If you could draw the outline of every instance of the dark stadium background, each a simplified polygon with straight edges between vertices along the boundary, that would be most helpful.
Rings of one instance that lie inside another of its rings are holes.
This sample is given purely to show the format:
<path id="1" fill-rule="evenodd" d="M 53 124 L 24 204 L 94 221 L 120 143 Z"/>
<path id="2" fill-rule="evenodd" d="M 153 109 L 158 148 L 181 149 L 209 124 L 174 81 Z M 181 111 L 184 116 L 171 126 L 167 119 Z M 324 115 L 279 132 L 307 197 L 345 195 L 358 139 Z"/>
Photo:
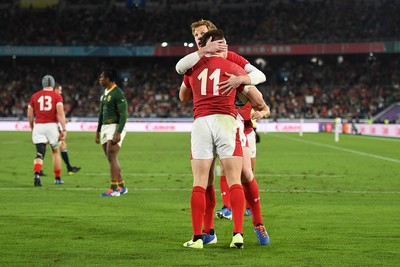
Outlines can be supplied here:
<path id="1" fill-rule="evenodd" d="M 48 72 L 64 85 L 64 97 L 68 117 L 96 117 L 98 110 L 97 99 L 100 91 L 96 79 L 102 67 L 109 66 L 119 70 L 119 84 L 126 92 L 129 102 L 129 115 L 131 119 L 150 118 L 188 118 L 192 117 L 191 106 L 179 104 L 177 94 L 182 78 L 175 72 L 174 67 L 179 58 L 193 51 L 190 24 L 198 19 L 209 19 L 225 32 L 231 50 L 239 53 L 267 74 L 267 82 L 258 86 L 271 108 L 271 120 L 304 119 L 330 119 L 341 117 L 346 120 L 355 119 L 362 122 L 372 119 L 374 123 L 383 123 L 386 118 L 391 123 L 399 123 L 399 105 L 394 104 L 400 100 L 400 20 L 397 12 L 400 6 L 399 1 L 389 0 L 374 1 L 370 0 L 332 1 L 309 0 L 253 1 L 188 1 L 170 0 L 114 1 L 52 0 L 23 0 L 17 1 L 5 0 L 0 3 L 0 91 L 0 117 L 24 119 L 27 103 L 32 93 L 40 88 L 40 78 Z M 390 106 L 393 111 L 383 114 Z M 167 42 L 168 46 L 162 47 L 162 42 Z M 314 101 L 307 101 L 311 95 Z"/>

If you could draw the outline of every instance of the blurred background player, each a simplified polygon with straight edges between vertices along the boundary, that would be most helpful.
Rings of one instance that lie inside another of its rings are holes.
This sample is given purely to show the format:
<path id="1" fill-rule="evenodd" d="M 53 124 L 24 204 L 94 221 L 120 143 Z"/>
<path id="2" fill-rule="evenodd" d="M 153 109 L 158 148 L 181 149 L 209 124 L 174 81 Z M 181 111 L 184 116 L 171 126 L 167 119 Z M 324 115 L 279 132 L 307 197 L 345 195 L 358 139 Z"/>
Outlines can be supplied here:
<path id="1" fill-rule="evenodd" d="M 69 175 L 71 175 L 77 172 L 82 168 L 80 167 L 75 167 L 70 164 L 69 157 L 67 149 L 67 145 L 65 141 L 66 140 L 61 140 L 60 151 L 61 149 L 61 156 L 63 160 L 66 165 L 68 172 Z M 62 86 L 58 83 L 56 83 L 55 86 L 54 91 L 62 95 Z"/>
<path id="2" fill-rule="evenodd" d="M 65 140 L 66 136 L 66 123 L 62 96 L 54 91 L 55 81 L 51 75 L 45 75 L 42 79 L 42 85 L 43 89 L 33 94 L 28 105 L 27 114 L 31 129 L 32 129 L 32 140 L 36 147 L 36 157 L 34 161 L 34 186 L 42 186 L 40 175 L 46 151 L 46 144 L 48 143 L 52 149 L 53 167 L 55 179 L 54 184 L 61 184 L 65 183 L 61 179 L 61 159 L 59 151 L 60 143 L 59 141 Z M 61 133 L 59 130 L 59 124 L 61 128 Z"/>
<path id="3" fill-rule="evenodd" d="M 100 85 L 105 89 L 100 99 L 100 109 L 98 119 L 98 125 L 96 133 L 95 141 L 97 144 L 101 144 L 110 166 L 111 185 L 109 190 L 101 194 L 101 196 L 108 197 L 116 197 L 128 192 L 121 175 L 121 169 L 117 157 L 119 151 L 126 133 L 125 125 L 127 120 L 127 101 L 124 93 L 116 84 L 116 71 L 112 69 L 105 69 L 101 74 L 99 78 Z"/>

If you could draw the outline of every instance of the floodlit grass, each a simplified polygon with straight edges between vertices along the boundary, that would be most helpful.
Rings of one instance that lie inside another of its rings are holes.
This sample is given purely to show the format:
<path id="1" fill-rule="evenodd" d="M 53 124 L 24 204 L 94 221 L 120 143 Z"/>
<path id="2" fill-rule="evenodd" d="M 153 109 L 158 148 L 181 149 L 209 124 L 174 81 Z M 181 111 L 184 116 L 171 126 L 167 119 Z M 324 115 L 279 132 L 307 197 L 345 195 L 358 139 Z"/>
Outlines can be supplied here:
<path id="1" fill-rule="evenodd" d="M 262 141 L 258 145 L 258 155 L 256 175 L 260 188 L 263 217 L 271 238 L 271 244 L 266 247 L 258 245 L 252 227 L 250 218 L 246 217 L 244 229 L 245 246 L 243 250 L 229 249 L 233 222 L 216 219 L 215 224 L 219 244 L 206 246 L 202 250 L 185 249 L 182 244 L 191 238 L 190 199 L 192 180 L 189 157 L 190 133 L 128 133 L 119 156 L 124 178 L 129 188 L 129 193 L 118 198 L 103 198 L 98 195 L 109 187 L 108 165 L 100 147 L 94 143 L 94 133 L 69 133 L 67 143 L 72 164 L 83 167 L 80 172 L 72 176 L 64 175 L 65 185 L 54 185 L 51 164 L 51 152 L 47 151 L 42 188 L 34 188 L 32 171 L 35 152 L 30 132 L 0 132 L 1 147 L 0 154 L 0 266 L 231 266 L 399 266 L 400 255 L 400 140 L 343 135 L 337 144 L 331 134 L 305 134 L 302 138 L 295 134 L 261 134 Z M 217 209 L 222 205 L 217 195 Z"/>

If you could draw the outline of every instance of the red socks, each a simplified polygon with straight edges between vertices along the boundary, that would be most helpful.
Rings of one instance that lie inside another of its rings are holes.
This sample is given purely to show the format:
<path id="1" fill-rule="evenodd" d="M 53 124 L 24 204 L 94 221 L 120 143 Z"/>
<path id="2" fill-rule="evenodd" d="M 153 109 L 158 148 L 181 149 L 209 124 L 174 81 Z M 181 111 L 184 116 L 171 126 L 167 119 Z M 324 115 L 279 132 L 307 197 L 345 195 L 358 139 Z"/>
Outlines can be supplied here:
<path id="1" fill-rule="evenodd" d="M 255 178 L 253 178 L 252 181 L 247 183 L 243 183 L 243 188 L 246 193 L 245 192 L 246 200 L 247 202 L 250 207 L 252 213 L 252 217 L 253 225 L 255 226 L 258 224 L 263 224 L 263 222 L 261 214 L 260 197 L 258 184 Z"/>
<path id="2" fill-rule="evenodd" d="M 243 233 L 244 210 L 245 200 L 244 192 L 242 186 L 243 185 L 238 184 L 233 184 L 230 188 L 230 200 L 231 204 L 232 212 L 234 227 L 234 232 L 237 233 Z"/>
<path id="3" fill-rule="evenodd" d="M 220 186 L 221 194 L 223 205 L 229 209 L 231 209 L 230 195 L 230 191 L 226 178 L 226 176 L 220 176 Z"/>
<path id="4" fill-rule="evenodd" d="M 42 164 L 40 164 L 36 163 L 35 165 L 34 163 L 34 173 L 40 173 L 42 169 Z"/>
<path id="5" fill-rule="evenodd" d="M 193 234 L 196 235 L 202 235 L 202 228 L 203 220 L 206 208 L 206 190 L 200 186 L 196 186 L 192 188 L 191 205 L 191 210 L 192 222 Z"/>
<path id="6" fill-rule="evenodd" d="M 210 229 L 214 229 L 214 210 L 216 203 L 216 199 L 214 186 L 212 185 L 207 187 L 205 194 L 206 202 L 206 206 L 204 218 L 204 232 L 205 232 L 209 234 L 210 233 Z"/>
<path id="7" fill-rule="evenodd" d="M 54 170 L 54 173 L 55 177 L 60 177 L 61 173 L 61 169 L 57 169 L 59 170 Z"/>

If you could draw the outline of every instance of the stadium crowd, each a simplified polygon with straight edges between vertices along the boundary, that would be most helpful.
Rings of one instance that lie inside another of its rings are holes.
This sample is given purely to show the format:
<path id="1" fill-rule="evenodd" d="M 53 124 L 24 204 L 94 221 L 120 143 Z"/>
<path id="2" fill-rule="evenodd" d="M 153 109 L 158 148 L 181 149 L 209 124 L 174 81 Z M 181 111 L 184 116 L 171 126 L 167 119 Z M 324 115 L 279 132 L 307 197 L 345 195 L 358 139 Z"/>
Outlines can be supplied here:
<path id="1" fill-rule="evenodd" d="M 271 119 L 292 118 L 332 118 L 336 117 L 365 119 L 375 114 L 386 106 L 400 99 L 400 73 L 394 70 L 400 69 L 400 56 L 388 55 L 378 55 L 373 57 L 353 56 L 345 57 L 340 64 L 334 56 L 315 58 L 305 56 L 299 57 L 268 57 L 266 64 L 257 66 L 267 75 L 267 82 L 258 86 L 271 110 Z M 192 105 L 179 103 L 178 90 L 183 78 L 176 73 L 174 67 L 178 58 L 116 59 L 65 59 L 19 61 L 17 57 L 12 68 L 0 70 L 0 76 L 4 77 L 0 82 L 1 93 L 0 102 L 0 117 L 24 117 L 31 92 L 41 89 L 39 79 L 46 73 L 50 73 L 65 87 L 63 92 L 67 117 L 96 117 L 98 112 L 98 103 L 101 90 L 97 82 L 97 75 L 103 66 L 116 66 L 120 73 L 118 85 L 125 91 L 129 104 L 129 118 L 192 118 Z M 255 59 L 248 59 L 256 66 Z"/>
<path id="2" fill-rule="evenodd" d="M 296 1 L 292 0 L 268 1 L 255 0 L 251 1 L 225 0 L 207 1 L 147 0 L 144 7 L 125 8 L 128 1 L 117 0 L 107 1 L 59 0 L 59 6 L 45 9 L 27 9 L 19 8 L 16 0 L 0 3 L 0 45 L 155 45 L 164 41 L 175 43 L 192 42 L 190 23 L 199 19 L 199 9 L 203 18 L 211 20 L 225 32 L 229 44 L 276 43 L 282 44 L 297 43 L 389 41 L 400 39 L 400 29 L 399 2 L 394 0 L 366 1 L 360 0 L 338 1 Z M 33 91 L 40 89 L 39 78 L 49 72 L 64 86 L 64 97 L 67 117 L 96 117 L 98 110 L 98 99 L 100 92 L 96 77 L 103 66 L 112 66 L 120 71 L 120 85 L 125 92 L 129 103 L 129 117 L 134 118 L 186 118 L 192 116 L 191 104 L 182 105 L 176 96 L 182 79 L 174 70 L 178 58 L 106 58 L 0 58 L 0 65 L 5 67 L 0 69 L 0 117 L 25 117 L 27 102 Z M 387 105 L 400 99 L 400 59 L 399 54 L 381 54 L 368 57 L 364 55 L 347 55 L 340 61 L 334 56 L 315 57 L 311 62 L 311 56 L 265 57 L 266 63 L 257 65 L 267 76 L 267 82 L 259 86 L 271 108 L 271 118 L 332 118 L 338 116 L 365 119 L 375 114 Z M 247 58 L 256 66 L 256 58 Z"/>
<path id="3" fill-rule="evenodd" d="M 230 44 L 268 43 L 273 44 L 354 42 L 367 41 L 398 41 L 400 36 L 400 18 L 397 13 L 400 8 L 400 1 L 392 0 L 368 1 L 355 0 L 337 1 L 232 1 L 145 1 L 145 8 L 126 8 L 125 1 L 117 6 L 118 1 L 89 1 L 61 0 L 58 6 L 46 9 L 24 9 L 13 6 L 2 5 L 0 20 L 0 44 L 17 45 L 152 45 L 165 41 L 170 43 L 181 44 L 192 40 L 189 27 L 190 23 L 199 19 L 199 10 L 202 18 L 211 20 L 220 28 L 224 30 Z"/>

